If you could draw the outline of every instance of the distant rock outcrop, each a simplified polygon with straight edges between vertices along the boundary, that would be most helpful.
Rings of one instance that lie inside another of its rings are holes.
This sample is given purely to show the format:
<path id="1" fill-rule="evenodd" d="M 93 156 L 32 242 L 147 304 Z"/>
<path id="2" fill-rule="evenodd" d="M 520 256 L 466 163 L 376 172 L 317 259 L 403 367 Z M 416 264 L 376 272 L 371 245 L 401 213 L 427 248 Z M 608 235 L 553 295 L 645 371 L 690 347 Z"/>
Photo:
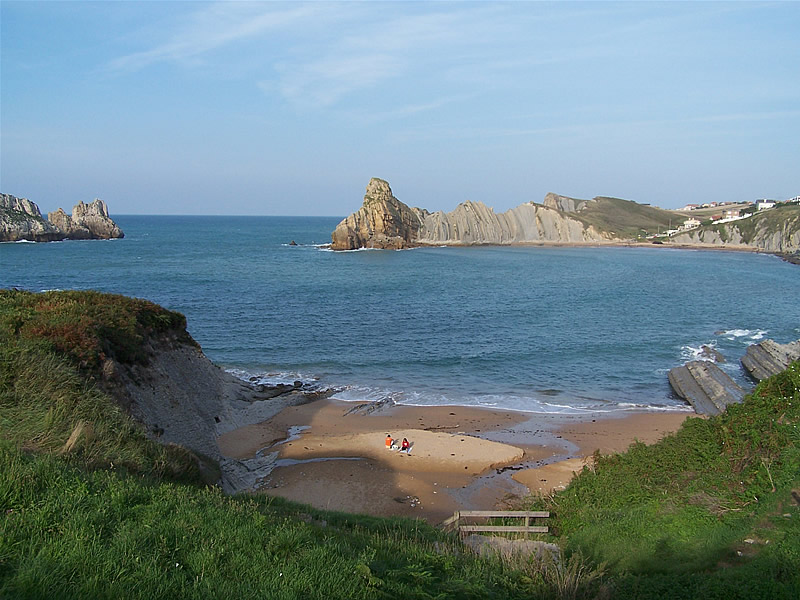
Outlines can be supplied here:
<path id="1" fill-rule="evenodd" d="M 67 215 L 61 208 L 54 212 L 49 213 L 47 220 L 43 218 L 37 205 L 27 199 L 22 199 L 6 194 L 0 194 L 0 241 L 19 241 L 23 240 L 39 242 L 54 241 L 66 239 L 100 239 L 121 238 L 125 235 L 109 216 L 107 206 L 102 200 L 96 199 L 88 205 L 81 201 L 73 209 L 72 216 Z"/>
<path id="2" fill-rule="evenodd" d="M 584 208 L 591 201 L 581 200 L 555 194 L 551 192 L 546 195 L 543 201 L 543 206 L 564 212 L 572 213 L 578 212 Z"/>
<path id="3" fill-rule="evenodd" d="M 37 205 L 28 199 L 15 197 L 7 194 L 0 194 L 0 241 L 30 241 L 41 242 L 62 240 L 65 236 L 62 231 L 43 218 Z"/>
<path id="4" fill-rule="evenodd" d="M 362 207 L 355 213 L 340 222 L 332 234 L 332 250 L 348 250 L 360 248 L 385 248 L 396 249 L 424 245 L 508 244 L 546 242 L 571 243 L 586 243 L 608 241 L 609 236 L 558 209 L 528 202 L 503 213 L 498 214 L 481 202 L 464 202 L 447 214 L 441 211 L 433 213 L 423 209 L 409 207 L 394 197 L 388 183 L 374 177 L 369 183 Z"/>
<path id="5" fill-rule="evenodd" d="M 700 360 L 690 362 L 682 366 L 671 369 L 668 374 L 669 383 L 676 394 L 690 403 L 698 414 L 717 415 L 724 411 L 729 404 L 742 402 L 746 392 L 718 367 L 713 362 Z"/>
<path id="6" fill-rule="evenodd" d="M 72 217 L 68 216 L 61 208 L 48 214 L 48 220 L 66 233 L 67 239 L 107 239 L 124 237 L 122 230 L 110 219 L 106 203 L 99 199 L 87 204 L 81 201 L 73 207 Z"/>
<path id="7" fill-rule="evenodd" d="M 741 360 L 742 365 L 753 378 L 760 381 L 784 371 L 793 361 L 800 360 L 800 340 L 786 344 L 779 344 L 772 340 L 766 340 L 757 344 L 750 345 Z"/>

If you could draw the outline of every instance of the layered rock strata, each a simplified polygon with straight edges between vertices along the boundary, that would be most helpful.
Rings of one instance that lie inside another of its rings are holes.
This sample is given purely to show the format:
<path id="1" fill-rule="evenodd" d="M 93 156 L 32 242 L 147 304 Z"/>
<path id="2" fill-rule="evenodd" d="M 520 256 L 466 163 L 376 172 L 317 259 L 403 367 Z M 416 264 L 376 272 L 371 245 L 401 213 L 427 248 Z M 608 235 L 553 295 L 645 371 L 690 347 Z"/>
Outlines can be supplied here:
<path id="1" fill-rule="evenodd" d="M 793 362 L 800 359 L 800 340 L 786 344 L 779 344 L 772 340 L 766 340 L 757 344 L 750 345 L 741 360 L 741 364 L 750 375 L 758 381 L 762 380 L 782 372 Z"/>
<path id="2" fill-rule="evenodd" d="M 81 202 L 73 207 L 72 216 L 67 215 L 61 208 L 48 214 L 48 219 L 43 218 L 37 205 L 29 200 L 0 193 L 0 241 L 19 241 L 23 240 L 41 242 L 68 239 L 107 239 L 124 237 L 124 233 L 109 216 L 106 204 L 99 198 L 88 204 Z"/>
<path id="3" fill-rule="evenodd" d="M 349 250 L 361 248 L 398 249 L 410 247 L 415 244 L 424 218 L 424 212 L 417 209 L 412 209 L 394 197 L 388 182 L 374 177 L 368 184 L 362 207 L 338 224 L 332 235 L 332 250 Z"/>
<path id="4" fill-rule="evenodd" d="M 554 207 L 560 203 L 575 210 L 575 200 L 553 195 L 550 207 L 529 202 L 503 213 L 498 214 L 481 202 L 464 202 L 451 212 L 433 212 L 408 206 L 393 196 L 389 183 L 374 177 L 368 184 L 362 207 L 355 213 L 340 222 L 332 234 L 332 250 L 350 250 L 360 248 L 376 248 L 397 249 L 426 245 L 506 244 L 546 242 L 569 243 L 590 243 L 610 240 L 607 235 Z"/>
<path id="5" fill-rule="evenodd" d="M 741 403 L 746 393 L 743 388 L 734 382 L 731 378 L 712 362 L 699 360 L 690 362 L 682 366 L 671 369 L 668 374 L 669 383 L 677 395 L 690 403 L 698 414 L 711 415 L 717 415 L 724 411 L 730 403 Z"/>

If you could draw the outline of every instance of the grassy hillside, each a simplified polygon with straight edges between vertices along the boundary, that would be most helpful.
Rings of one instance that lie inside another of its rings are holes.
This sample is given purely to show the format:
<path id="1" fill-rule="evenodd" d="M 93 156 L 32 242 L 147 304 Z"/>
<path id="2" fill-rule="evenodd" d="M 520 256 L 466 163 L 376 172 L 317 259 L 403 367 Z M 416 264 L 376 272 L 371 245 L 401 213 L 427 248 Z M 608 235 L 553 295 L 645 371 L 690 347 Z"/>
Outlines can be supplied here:
<path id="1" fill-rule="evenodd" d="M 0 574 L 0 598 L 329 598 L 510 598 L 547 597 L 550 589 L 541 576 L 527 577 L 522 571 L 466 554 L 456 539 L 421 523 L 322 512 L 264 497 L 228 497 L 202 484 L 196 457 L 186 449 L 154 443 L 100 388 L 105 359 L 147 363 L 147 337 L 162 334 L 187 338 L 183 316 L 144 301 L 90 292 L 55 292 L 40 294 L 0 290 Z"/>
<path id="2" fill-rule="evenodd" d="M 760 385 L 746 403 L 715 419 L 690 419 L 677 434 L 653 446 L 635 445 L 626 454 L 600 458 L 562 493 L 529 503 L 552 511 L 553 540 L 567 549 L 559 562 L 530 559 L 481 559 L 471 554 L 456 538 L 414 520 L 374 518 L 321 511 L 263 496 L 228 497 L 200 482 L 196 458 L 188 451 L 151 442 L 102 389 L 104 362 L 109 359 L 147 362 L 147 337 L 166 334 L 187 343 L 182 316 L 143 301 L 88 292 L 34 294 L 0 290 L 0 598 L 501 598 L 800 598 L 800 433 L 800 362 L 783 374 Z"/>
<path id="3" fill-rule="evenodd" d="M 532 503 L 553 512 L 552 524 L 569 549 L 606 564 L 615 581 L 617 597 L 653 597 L 668 592 L 667 597 L 705 597 L 800 598 L 800 407 L 800 362 L 796 362 L 784 373 L 761 383 L 743 405 L 731 405 L 725 413 L 715 418 L 689 418 L 678 432 L 653 445 L 635 444 L 624 454 L 597 457 L 564 492 Z"/>
<path id="4" fill-rule="evenodd" d="M 608 232 L 619 238 L 630 239 L 665 231 L 671 227 L 676 228 L 688 218 L 687 216 L 627 200 L 607 197 L 597 197 L 594 201 L 588 202 L 582 210 L 571 215 L 588 225 L 592 225 L 601 231 Z"/>

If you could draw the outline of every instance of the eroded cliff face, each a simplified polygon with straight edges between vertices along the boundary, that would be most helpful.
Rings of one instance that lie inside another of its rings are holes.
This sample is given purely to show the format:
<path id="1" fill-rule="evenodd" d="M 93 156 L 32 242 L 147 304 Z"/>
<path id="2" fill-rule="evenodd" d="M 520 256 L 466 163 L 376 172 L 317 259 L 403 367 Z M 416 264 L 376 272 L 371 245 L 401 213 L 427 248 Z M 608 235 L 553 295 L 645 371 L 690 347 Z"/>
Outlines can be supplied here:
<path id="1" fill-rule="evenodd" d="M 414 246 L 421 226 L 422 217 L 424 213 L 418 209 L 412 209 L 394 197 L 388 183 L 382 179 L 372 178 L 367 187 L 362 206 L 359 210 L 340 222 L 332 234 L 332 250 L 349 250 L 361 248 L 399 249 Z"/>
<path id="2" fill-rule="evenodd" d="M 503 213 L 498 214 L 481 202 L 464 202 L 452 211 L 431 213 L 423 209 L 409 207 L 393 196 L 388 182 L 374 178 L 369 183 L 362 207 L 338 225 L 332 235 L 332 250 L 348 250 L 360 248 L 387 248 L 396 249 L 422 245 L 506 244 L 546 242 L 565 243 L 587 243 L 609 240 L 608 236 L 570 216 L 554 206 L 564 206 L 573 211 L 586 202 L 550 194 L 552 207 L 526 203 Z"/>
<path id="3" fill-rule="evenodd" d="M 675 235 L 670 239 L 671 243 L 706 245 L 758 250 L 770 253 L 788 254 L 800 251 L 800 214 L 788 214 L 782 219 L 775 219 L 769 214 L 761 215 L 757 214 L 752 217 L 738 221 L 703 227 Z"/>
<path id="4" fill-rule="evenodd" d="M 0 241 L 19 241 L 23 240 L 41 242 L 61 240 L 65 237 L 62 231 L 43 218 L 37 205 L 32 201 L 6 194 L 0 194 Z"/>
<path id="5" fill-rule="evenodd" d="M 144 341 L 149 360 L 147 365 L 124 365 L 108 359 L 103 366 L 103 385 L 129 414 L 142 424 L 150 437 L 162 443 L 178 444 L 218 462 L 222 473 L 222 488 L 229 493 L 257 490 L 275 466 L 278 452 L 265 452 L 248 459 L 236 459 L 224 456 L 217 445 L 217 437 L 238 428 L 267 420 L 285 408 L 305 403 L 318 397 L 315 393 L 294 389 L 277 397 L 274 390 L 264 390 L 252 386 L 217 367 L 205 356 L 200 348 L 181 340 L 175 335 L 166 334 Z"/>
<path id="6" fill-rule="evenodd" d="M 579 212 L 592 200 L 581 200 L 555 194 L 551 192 L 546 195 L 543 201 L 543 206 L 564 212 L 571 213 Z"/>
<path id="7" fill-rule="evenodd" d="M 508 244 L 546 242 L 563 243 L 583 243 L 604 241 L 609 239 L 592 227 L 586 228 L 583 223 L 557 210 L 532 203 L 526 203 L 502 213 L 498 214 L 481 202 L 465 202 L 449 213 L 438 212 L 425 215 L 422 228 L 417 239 L 417 243 L 429 245 L 444 244 L 452 245 L 469 244 Z"/>
<path id="8" fill-rule="evenodd" d="M 107 239 L 124 237 L 124 233 L 109 216 L 106 204 L 101 200 L 97 199 L 88 204 L 81 202 L 73 207 L 72 216 L 67 215 L 61 208 L 48 214 L 48 219 L 44 219 L 37 205 L 26 198 L 19 198 L 6 194 L 0 194 L 0 241 L 18 241 L 23 240 L 39 242 L 54 241 L 66 239 Z"/>
<path id="9" fill-rule="evenodd" d="M 67 239 L 107 239 L 124 237 L 124 233 L 109 216 L 106 204 L 101 199 L 96 199 L 88 204 L 81 201 L 73 207 L 72 217 L 68 216 L 61 208 L 48 214 L 48 220 L 66 233 Z"/>

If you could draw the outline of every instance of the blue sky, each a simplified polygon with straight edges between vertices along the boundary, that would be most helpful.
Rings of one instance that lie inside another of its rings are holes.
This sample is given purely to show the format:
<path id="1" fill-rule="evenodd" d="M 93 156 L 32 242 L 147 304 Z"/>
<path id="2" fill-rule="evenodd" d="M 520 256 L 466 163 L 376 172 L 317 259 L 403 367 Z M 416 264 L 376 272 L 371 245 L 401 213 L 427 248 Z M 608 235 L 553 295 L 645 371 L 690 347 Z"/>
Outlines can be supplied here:
<path id="1" fill-rule="evenodd" d="M 464 200 L 482 201 L 500 211 L 530 200 L 540 202 L 548 191 L 581 198 L 606 194 L 674 209 L 687 203 L 791 197 L 800 194 L 800 3 L 694 2 L 680 3 L 282 2 L 20 2 L 0 1 L 1 34 L 0 191 L 36 201 L 44 212 L 100 196 L 115 214 L 184 214 L 347 215 L 359 207 L 370 176 L 385 178 L 402 201 L 432 210 L 450 210 Z"/>

